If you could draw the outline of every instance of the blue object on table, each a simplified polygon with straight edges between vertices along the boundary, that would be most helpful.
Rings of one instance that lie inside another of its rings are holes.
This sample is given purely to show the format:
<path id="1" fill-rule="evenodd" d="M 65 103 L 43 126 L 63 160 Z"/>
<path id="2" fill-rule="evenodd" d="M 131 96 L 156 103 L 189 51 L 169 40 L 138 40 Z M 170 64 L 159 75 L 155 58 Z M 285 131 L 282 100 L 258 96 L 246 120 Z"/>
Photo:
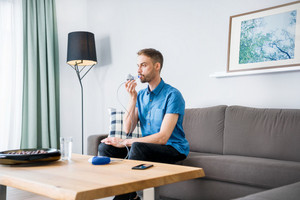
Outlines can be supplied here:
<path id="1" fill-rule="evenodd" d="M 90 157 L 89 162 L 92 163 L 94 165 L 102 165 L 109 164 L 111 160 L 109 157 L 101 156 L 95 156 L 91 158 Z"/>

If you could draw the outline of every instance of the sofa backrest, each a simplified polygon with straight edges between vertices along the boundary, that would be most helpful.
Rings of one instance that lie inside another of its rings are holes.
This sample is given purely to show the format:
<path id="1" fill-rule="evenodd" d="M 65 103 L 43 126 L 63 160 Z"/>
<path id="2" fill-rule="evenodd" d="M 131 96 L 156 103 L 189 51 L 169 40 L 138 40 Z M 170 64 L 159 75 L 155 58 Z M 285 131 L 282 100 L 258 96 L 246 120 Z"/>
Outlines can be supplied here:
<path id="1" fill-rule="evenodd" d="M 300 109 L 265 109 L 251 108 L 239 106 L 229 106 L 226 110 L 225 116 L 224 139 L 224 154 L 241 155 L 246 156 L 259 157 L 291 161 L 300 161 Z"/>
<path id="2" fill-rule="evenodd" d="M 185 110 L 185 114 L 183 122 L 183 128 L 185 132 L 186 137 L 190 144 L 190 150 L 192 151 L 210 153 L 222 154 L 223 150 L 223 137 L 224 123 L 225 111 L 227 106 L 221 106 L 217 106 L 204 108 L 194 108 Z"/>

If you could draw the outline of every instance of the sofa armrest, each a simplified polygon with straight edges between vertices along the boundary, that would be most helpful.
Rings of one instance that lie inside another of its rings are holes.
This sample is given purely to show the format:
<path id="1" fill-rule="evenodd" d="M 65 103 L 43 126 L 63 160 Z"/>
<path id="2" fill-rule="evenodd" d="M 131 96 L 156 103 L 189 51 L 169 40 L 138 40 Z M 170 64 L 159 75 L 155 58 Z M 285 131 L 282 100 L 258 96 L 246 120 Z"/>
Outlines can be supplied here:
<path id="1" fill-rule="evenodd" d="M 97 156 L 98 154 L 98 147 L 100 143 L 100 141 L 108 136 L 108 134 L 100 134 L 96 135 L 90 135 L 87 140 L 87 154 L 90 155 Z"/>

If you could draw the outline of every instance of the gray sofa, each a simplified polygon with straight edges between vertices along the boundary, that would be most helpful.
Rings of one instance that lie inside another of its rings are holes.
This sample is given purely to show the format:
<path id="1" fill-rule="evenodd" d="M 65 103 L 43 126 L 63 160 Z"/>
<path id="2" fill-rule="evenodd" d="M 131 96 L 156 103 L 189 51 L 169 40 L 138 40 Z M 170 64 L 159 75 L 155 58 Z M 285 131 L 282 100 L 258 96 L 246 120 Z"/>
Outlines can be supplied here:
<path id="1" fill-rule="evenodd" d="M 262 109 L 237 106 L 228 106 L 223 105 L 205 108 L 200 108 L 186 109 L 183 125 L 187 138 L 190 143 L 190 153 L 188 158 L 178 164 L 200 167 L 204 169 L 206 175 L 205 178 L 197 179 L 168 185 L 156 188 L 156 199 L 180 199 L 184 200 L 217 199 L 219 200 L 240 198 L 245 199 L 276 199 L 278 191 L 286 197 L 285 199 L 299 199 L 300 183 L 300 109 Z M 93 155 L 97 155 L 97 147 L 101 138 L 106 137 L 103 135 L 93 135 L 88 138 L 88 154 Z"/>

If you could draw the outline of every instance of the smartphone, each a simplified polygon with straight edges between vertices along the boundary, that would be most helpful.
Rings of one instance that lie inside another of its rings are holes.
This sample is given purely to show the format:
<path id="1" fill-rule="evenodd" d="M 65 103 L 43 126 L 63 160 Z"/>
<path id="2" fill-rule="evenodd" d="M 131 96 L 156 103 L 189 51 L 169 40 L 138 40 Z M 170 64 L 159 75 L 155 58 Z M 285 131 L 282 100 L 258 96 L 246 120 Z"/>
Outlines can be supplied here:
<path id="1" fill-rule="evenodd" d="M 132 169 L 136 169 L 141 170 L 147 169 L 151 167 L 153 167 L 153 165 L 151 164 L 142 164 L 132 167 Z"/>

